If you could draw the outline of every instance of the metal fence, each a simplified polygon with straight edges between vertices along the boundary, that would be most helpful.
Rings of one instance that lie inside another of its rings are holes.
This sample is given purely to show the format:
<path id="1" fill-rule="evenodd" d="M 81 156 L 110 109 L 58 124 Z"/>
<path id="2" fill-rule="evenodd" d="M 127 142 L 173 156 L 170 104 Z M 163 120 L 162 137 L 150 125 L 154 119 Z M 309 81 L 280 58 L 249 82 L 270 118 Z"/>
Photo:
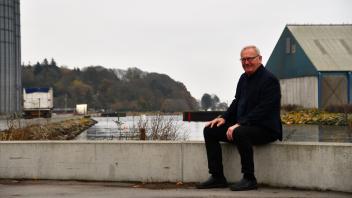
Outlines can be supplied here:
<path id="1" fill-rule="evenodd" d="M 129 129 L 109 128 L 100 128 L 92 127 L 87 130 L 87 139 L 93 140 L 106 139 L 110 140 L 114 139 L 121 140 L 139 140 L 140 138 L 140 134 L 138 130 L 136 129 Z"/>

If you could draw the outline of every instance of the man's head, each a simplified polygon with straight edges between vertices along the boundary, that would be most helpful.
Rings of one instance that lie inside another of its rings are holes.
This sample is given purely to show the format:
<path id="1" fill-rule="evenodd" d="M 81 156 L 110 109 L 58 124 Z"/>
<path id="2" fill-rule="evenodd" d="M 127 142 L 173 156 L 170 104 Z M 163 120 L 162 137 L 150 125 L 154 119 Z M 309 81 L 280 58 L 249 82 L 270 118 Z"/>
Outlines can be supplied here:
<path id="1" fill-rule="evenodd" d="M 241 59 L 242 66 L 244 70 L 247 75 L 251 75 L 259 68 L 262 63 L 262 57 L 261 57 L 259 49 L 255 46 L 253 45 L 252 45 L 244 47 L 241 51 Z"/>

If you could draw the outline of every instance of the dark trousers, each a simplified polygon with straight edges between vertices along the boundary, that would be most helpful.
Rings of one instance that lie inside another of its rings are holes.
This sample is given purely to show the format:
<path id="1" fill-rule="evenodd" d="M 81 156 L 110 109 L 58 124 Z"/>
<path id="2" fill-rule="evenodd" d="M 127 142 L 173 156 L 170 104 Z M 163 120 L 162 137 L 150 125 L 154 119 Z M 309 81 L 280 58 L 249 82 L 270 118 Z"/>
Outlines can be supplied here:
<path id="1" fill-rule="evenodd" d="M 256 145 L 266 144 L 277 140 L 271 132 L 260 127 L 252 126 L 238 126 L 234 131 L 233 138 L 233 142 L 237 147 L 238 151 L 240 155 L 241 163 L 241 172 L 245 174 L 254 174 L 253 148 L 251 146 Z M 226 135 L 227 129 L 232 125 L 228 124 L 224 124 L 219 127 L 213 126 L 213 128 L 207 127 L 204 128 L 204 136 L 206 147 L 208 162 L 209 173 L 216 177 L 223 177 L 222 153 L 220 143 L 220 141 L 224 142 L 228 142 Z"/>

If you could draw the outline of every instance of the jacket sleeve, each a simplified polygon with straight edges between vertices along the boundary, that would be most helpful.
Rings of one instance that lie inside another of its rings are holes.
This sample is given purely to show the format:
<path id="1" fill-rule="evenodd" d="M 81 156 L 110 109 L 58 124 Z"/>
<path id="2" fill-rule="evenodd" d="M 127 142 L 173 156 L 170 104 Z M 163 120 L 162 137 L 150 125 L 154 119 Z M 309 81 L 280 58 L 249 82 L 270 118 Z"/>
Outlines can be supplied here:
<path id="1" fill-rule="evenodd" d="M 226 122 L 237 122 L 237 118 L 236 114 L 237 110 L 237 99 L 235 98 L 232 102 L 230 106 L 221 117 L 225 119 Z"/>
<path id="2" fill-rule="evenodd" d="M 221 117 L 225 119 L 226 122 L 237 122 L 237 112 L 238 102 L 241 92 L 240 94 L 241 87 L 240 89 L 242 82 L 242 75 L 238 83 L 236 90 L 235 99 L 234 99 L 229 107 Z"/>
<path id="3" fill-rule="evenodd" d="M 281 98 L 280 85 L 277 79 L 275 78 L 269 78 L 263 83 L 262 88 L 259 97 L 259 103 L 245 116 L 241 117 L 241 119 L 237 121 L 241 125 L 251 125 L 254 123 L 264 121 L 272 114 L 278 109 L 280 109 L 280 100 Z"/>

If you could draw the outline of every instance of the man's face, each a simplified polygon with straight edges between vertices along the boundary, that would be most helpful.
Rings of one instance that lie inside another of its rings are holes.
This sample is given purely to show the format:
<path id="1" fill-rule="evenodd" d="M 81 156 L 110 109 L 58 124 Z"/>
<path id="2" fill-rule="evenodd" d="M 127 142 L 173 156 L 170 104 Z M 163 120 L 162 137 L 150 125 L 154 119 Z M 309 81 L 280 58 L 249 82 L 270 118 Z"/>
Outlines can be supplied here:
<path id="1" fill-rule="evenodd" d="M 260 66 L 262 63 L 262 57 L 256 53 L 255 49 L 251 48 L 247 48 L 249 49 L 245 49 L 241 54 L 241 58 L 242 66 L 246 74 L 249 75 L 253 74 Z"/>

